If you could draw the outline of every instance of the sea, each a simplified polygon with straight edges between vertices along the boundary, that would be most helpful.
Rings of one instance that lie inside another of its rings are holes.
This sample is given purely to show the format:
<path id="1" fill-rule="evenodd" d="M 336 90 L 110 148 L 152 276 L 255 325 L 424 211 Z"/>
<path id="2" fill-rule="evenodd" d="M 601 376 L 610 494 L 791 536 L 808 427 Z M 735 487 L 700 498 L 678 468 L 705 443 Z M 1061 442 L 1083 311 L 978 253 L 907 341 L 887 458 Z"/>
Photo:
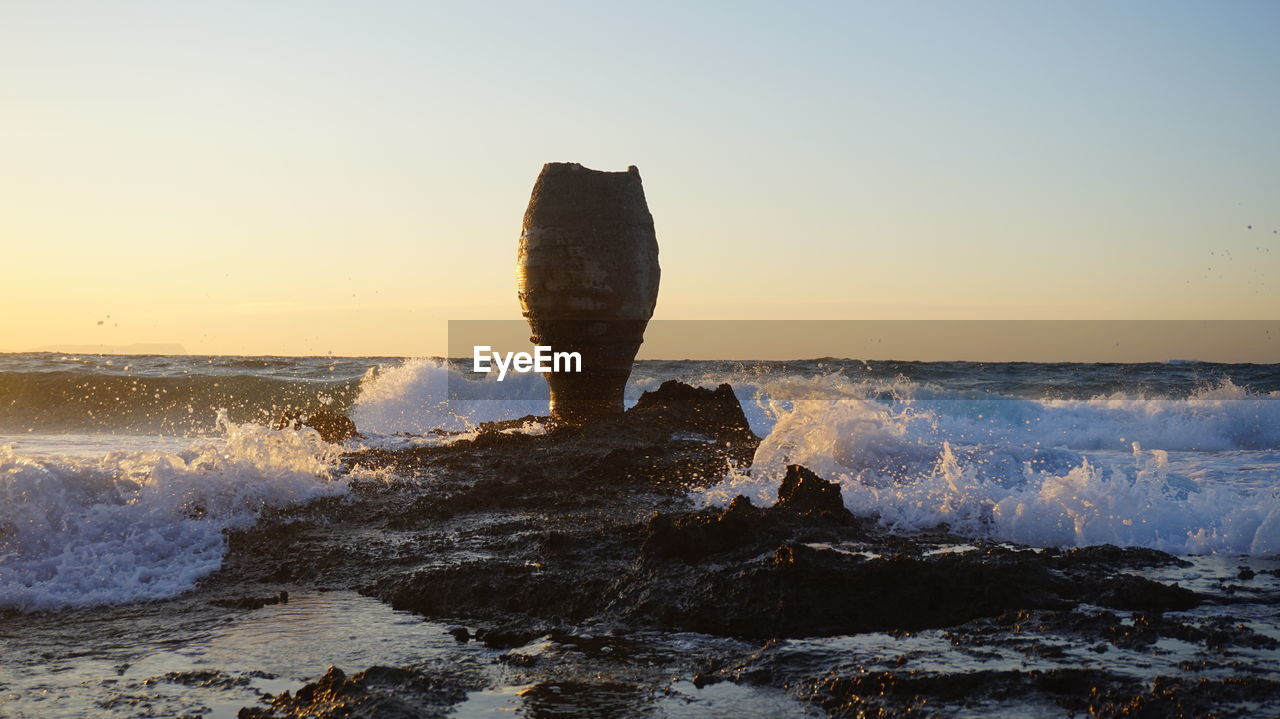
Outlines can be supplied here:
<path id="1" fill-rule="evenodd" d="M 1179 362 L 1142 364 L 928 363 L 826 359 L 786 362 L 638 361 L 627 393 L 628 403 L 668 378 L 714 387 L 725 381 L 733 386 L 754 432 L 764 438 L 751 469 L 727 468 L 724 482 L 696 493 L 698 501 L 720 505 L 740 493 L 770 505 L 786 464 L 799 463 L 840 484 L 851 512 L 877 515 L 888 528 L 910 530 L 945 523 L 962 535 L 1059 548 L 1102 543 L 1149 547 L 1179 554 L 1274 554 L 1280 548 L 1280 365 Z M 345 491 L 336 460 L 344 448 L 322 442 L 313 431 L 272 430 L 273 419 L 292 408 L 327 408 L 348 414 L 364 436 L 347 445 L 394 448 L 443 441 L 433 430 L 464 432 L 483 422 L 546 413 L 547 389 L 541 376 L 530 374 L 474 380 L 463 363 L 431 358 L 388 358 L 68 355 L 0 354 L 0 608 L 31 611 L 162 598 L 180 593 L 220 565 L 223 529 L 250 523 L 261 508 L 286 506 Z"/>
<path id="2" fill-rule="evenodd" d="M 798 361 L 638 361 L 626 393 L 628 404 L 669 378 L 709 387 L 730 383 L 761 443 L 751 467 L 727 466 L 720 482 L 690 492 L 695 504 L 722 505 L 742 493 L 761 505 L 772 504 L 786 465 L 798 463 L 841 485 L 847 508 L 898 532 L 945 526 L 963 536 L 1046 548 L 1112 543 L 1226 562 L 1280 555 L 1280 365 L 1176 361 L 1136 364 L 917 362 L 824 358 Z M 365 447 L 399 448 L 456 441 L 483 422 L 545 414 L 548 394 L 541 375 L 473 376 L 464 362 L 429 358 L 359 357 L 126 356 L 45 353 L 0 354 L 0 614 L 37 620 L 94 607 L 132 605 L 179 596 L 220 567 L 230 529 L 251 526 L 263 511 L 345 494 L 353 477 L 340 464 L 341 453 Z M 334 601 L 343 616 L 362 616 L 401 641 L 416 623 L 365 597 L 294 601 L 295 615 L 318 601 L 306 622 L 323 624 Z M 275 429 L 273 420 L 291 409 L 323 408 L 348 414 L 363 435 L 340 446 L 326 443 L 313 430 Z M 31 671 L 0 677 L 0 698 L 26 707 L 21 716 L 42 716 L 40 704 L 22 704 L 34 688 L 74 699 L 81 668 L 62 678 L 32 679 Z M 231 657 L 245 651 L 233 634 L 218 650 Z M 297 666 L 292 676 L 313 676 L 324 667 Z M 85 704 L 101 708 L 101 688 Z M 301 629 L 295 641 L 314 641 Z"/>

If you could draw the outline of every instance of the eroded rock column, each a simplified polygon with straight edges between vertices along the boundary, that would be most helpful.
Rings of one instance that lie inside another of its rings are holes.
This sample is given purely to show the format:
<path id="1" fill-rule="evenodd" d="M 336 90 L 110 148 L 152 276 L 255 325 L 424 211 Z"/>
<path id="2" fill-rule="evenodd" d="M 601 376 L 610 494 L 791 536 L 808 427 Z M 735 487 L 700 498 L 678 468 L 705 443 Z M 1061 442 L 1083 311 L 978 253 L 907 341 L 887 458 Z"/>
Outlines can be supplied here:
<path id="1" fill-rule="evenodd" d="M 523 223 L 518 252 L 517 279 L 519 298 L 535 344 L 550 346 L 554 352 L 578 352 L 582 358 L 581 372 L 553 372 L 546 375 L 551 395 L 550 411 L 555 420 L 578 423 L 623 412 L 623 391 L 657 299 L 660 276 L 656 236 L 638 170 L 633 166 L 622 172 L 593 171 L 576 163 L 547 163 L 536 180 Z"/>

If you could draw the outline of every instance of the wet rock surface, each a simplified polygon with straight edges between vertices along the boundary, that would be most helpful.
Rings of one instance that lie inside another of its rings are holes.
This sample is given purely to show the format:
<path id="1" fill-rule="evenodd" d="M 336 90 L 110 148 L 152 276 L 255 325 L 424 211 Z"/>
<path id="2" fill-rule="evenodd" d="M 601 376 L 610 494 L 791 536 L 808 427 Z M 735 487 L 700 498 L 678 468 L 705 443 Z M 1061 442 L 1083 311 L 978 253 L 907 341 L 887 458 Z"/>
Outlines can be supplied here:
<path id="1" fill-rule="evenodd" d="M 701 389 L 668 382 L 620 417 L 581 426 L 557 426 L 544 417 L 491 424 L 442 446 L 352 452 L 344 461 L 359 474 L 350 497 L 320 501 L 231 534 L 223 569 L 202 584 L 202 596 L 245 611 L 284 592 L 354 590 L 445 626 L 459 646 L 482 646 L 505 684 L 528 683 L 523 706 L 586 715 L 726 691 L 773 691 L 832 716 L 951 716 L 1011 702 L 1031 715 L 1160 716 L 1250 716 L 1239 707 L 1279 707 L 1276 677 L 1248 669 L 1248 652 L 1276 652 L 1276 638 L 1253 630 L 1246 619 L 1195 613 L 1231 600 L 1227 593 L 1156 578 L 1186 570 L 1188 562 L 1158 551 L 1105 546 L 1059 551 L 963 540 L 942 527 L 915 535 L 895 535 L 844 508 L 838 486 L 800 466 L 788 467 L 775 505 L 761 508 L 742 496 L 721 508 L 695 508 L 688 492 L 720 480 L 729 466 L 746 467 L 758 446 L 731 388 Z M 433 669 L 373 667 L 349 676 L 336 668 L 317 681 L 242 711 L 241 716 L 430 716 L 450 712 L 485 681 L 438 666 Z M 1184 649 L 1193 664 L 1154 676 L 1106 667 L 1106 658 L 1165 656 L 1171 642 Z M 1249 588 L 1250 609 L 1277 606 L 1273 588 Z M 1233 562 L 1225 581 L 1246 581 Z"/>
<path id="2" fill-rule="evenodd" d="M 374 666 L 349 677 L 339 667 L 331 666 L 321 678 L 300 688 L 294 693 L 286 691 L 271 699 L 269 707 L 245 707 L 238 712 L 239 719 L 269 719 L 277 717 L 349 718 L 408 719 L 425 716 L 438 716 L 465 698 L 468 689 L 479 688 L 473 676 L 457 672 L 438 672 L 428 673 L 409 668 Z"/>
<path id="3" fill-rule="evenodd" d="M 1049 701 L 1073 715 L 1096 717 L 1139 717 L 1155 719 L 1174 717 L 1251 717 L 1252 706 L 1274 702 L 1280 683 L 1272 679 L 1246 678 L 1185 680 L 1177 677 L 1158 677 L 1152 682 L 1118 679 L 1096 669 L 1056 669 L 1047 671 L 984 671 L 944 676 L 906 672 L 854 673 L 827 677 L 802 690 L 832 717 L 937 716 L 932 707 L 949 704 L 979 705 L 985 701 L 1007 700 L 1016 696 L 1033 696 Z"/>
<path id="4" fill-rule="evenodd" d="M 291 410 L 280 415 L 273 424 L 274 429 L 301 429 L 305 427 L 316 430 L 323 441 L 330 443 L 340 443 L 348 439 L 360 436 L 353 421 L 343 413 L 325 408 L 321 408 L 310 411 Z"/>

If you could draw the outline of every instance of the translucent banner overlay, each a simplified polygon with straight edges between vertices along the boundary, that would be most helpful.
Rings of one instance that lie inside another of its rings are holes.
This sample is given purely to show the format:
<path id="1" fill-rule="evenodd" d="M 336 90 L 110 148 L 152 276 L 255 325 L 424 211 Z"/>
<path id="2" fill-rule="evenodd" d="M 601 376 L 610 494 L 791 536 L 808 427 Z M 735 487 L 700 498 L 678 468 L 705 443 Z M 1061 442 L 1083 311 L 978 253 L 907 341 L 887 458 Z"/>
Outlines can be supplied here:
<path id="1" fill-rule="evenodd" d="M 1280 383 L 1280 343 L 1280 321 L 1242 320 L 1081 321 L 659 320 L 648 323 L 627 390 L 628 397 L 667 378 L 712 386 L 750 376 L 792 376 L 796 381 L 834 374 L 850 378 L 896 377 L 966 388 L 966 396 L 1095 398 L 1109 392 L 1149 398 L 1187 397 L 1206 385 L 1225 381 L 1252 388 L 1252 398 L 1269 399 Z M 529 325 L 522 320 L 457 320 L 449 322 L 449 398 L 521 400 L 533 408 L 546 393 L 544 373 L 516 371 L 514 360 L 500 383 L 496 357 L 536 353 Z M 796 388 L 790 399 L 841 399 L 849 396 L 834 383 L 812 381 L 807 394 Z M 582 372 L 593 372 L 590 339 L 584 347 L 549 346 L 549 352 L 583 349 Z M 478 347 L 489 357 L 489 374 L 472 371 Z"/>

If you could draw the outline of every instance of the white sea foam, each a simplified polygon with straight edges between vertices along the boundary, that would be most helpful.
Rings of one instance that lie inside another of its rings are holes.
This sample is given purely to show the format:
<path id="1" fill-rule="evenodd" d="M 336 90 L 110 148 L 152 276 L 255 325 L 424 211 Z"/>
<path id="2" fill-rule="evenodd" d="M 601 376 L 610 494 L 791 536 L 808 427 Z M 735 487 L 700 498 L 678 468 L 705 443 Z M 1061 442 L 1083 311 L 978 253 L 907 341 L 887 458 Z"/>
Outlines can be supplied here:
<path id="1" fill-rule="evenodd" d="M 755 432 L 764 437 L 750 472 L 732 472 L 722 483 L 697 495 L 704 503 L 724 503 L 740 492 L 768 505 L 788 463 L 800 463 L 841 484 L 850 510 L 878 515 L 886 526 L 910 530 L 945 522 L 966 535 L 1050 546 L 1111 543 L 1154 547 L 1180 553 L 1280 554 L 1280 395 L 1254 394 L 1225 380 L 1180 399 L 1107 395 L 1082 400 L 982 397 L 904 379 L 852 379 L 839 373 L 818 376 L 754 371 L 684 378 L 707 387 L 730 381 Z M 281 431 L 232 423 L 220 417 L 222 437 L 175 449 L 172 439 L 136 444 L 135 450 L 104 452 L 100 442 L 45 438 L 46 447 L 28 437 L 0 447 L 0 607 L 28 611 L 165 598 L 181 593 L 220 566 L 225 549 L 224 529 L 251 524 L 265 507 L 282 507 L 346 490 L 346 480 L 332 478 L 339 448 L 323 443 L 313 431 Z M 531 374 L 478 380 L 452 371 L 439 360 L 414 359 L 366 378 L 351 414 L 370 445 L 395 447 L 447 442 L 466 435 L 432 436 L 431 429 L 466 433 L 483 422 L 547 413 L 545 378 Z M 639 373 L 626 389 L 627 405 L 665 378 Z M 532 421 L 516 431 L 538 433 L 546 428 Z"/>
<path id="2" fill-rule="evenodd" d="M 482 423 L 513 419 L 530 415 L 545 416 L 548 411 L 549 391 L 544 375 L 531 373 L 511 374 L 498 383 L 496 370 L 482 376 L 450 368 L 442 359 L 414 358 L 366 377 L 350 414 L 361 432 L 374 434 L 371 444 L 378 446 L 399 447 L 447 442 L 427 436 L 433 431 L 464 432 L 475 429 Z M 625 391 L 624 406 L 630 407 L 644 391 L 653 390 L 662 382 L 658 379 L 633 376 Z M 545 429 L 533 422 L 513 432 L 539 433 Z"/>
<path id="3" fill-rule="evenodd" d="M 423 435 L 433 430 L 462 431 L 473 429 L 483 422 L 546 414 L 549 394 L 544 377 L 534 374 L 513 374 L 498 384 L 495 372 L 482 379 L 473 379 L 448 367 L 444 360 L 415 357 L 366 379 L 352 411 L 352 419 L 362 432 L 389 435 L 400 433 Z"/>
<path id="4" fill-rule="evenodd" d="M 224 529 L 250 524 L 264 508 L 286 506 L 345 491 L 345 483 L 330 478 L 340 448 L 324 443 L 313 430 L 293 431 L 233 424 L 223 416 L 218 421 L 224 435 L 220 441 L 199 441 L 178 454 L 161 451 L 116 451 L 94 458 L 25 454 L 10 445 L 0 446 L 0 607 L 31 611 L 169 598 L 192 588 L 199 578 L 219 568 L 225 551 Z"/>
<path id="5" fill-rule="evenodd" d="M 792 417 L 792 410 L 806 404 L 820 413 L 809 418 L 819 421 L 822 408 L 837 400 L 878 400 L 899 407 L 901 422 L 926 424 L 942 438 L 962 442 L 1037 443 L 1041 446 L 1080 449 L 1125 449 L 1133 442 L 1168 450 L 1280 449 L 1280 400 L 1280 393 L 1253 394 L 1227 380 L 1201 388 L 1184 398 L 1149 397 L 1121 394 L 1101 395 L 1086 399 L 1032 399 L 954 392 L 932 384 L 901 379 L 853 380 L 839 374 L 815 376 L 783 375 L 771 377 L 748 375 L 722 380 L 732 383 L 754 432 L 767 436 L 782 417 Z M 709 377 L 700 383 L 714 384 Z"/>
<path id="6" fill-rule="evenodd" d="M 841 484 L 847 506 L 856 513 L 876 513 L 887 527 L 910 530 L 946 523 L 962 534 L 1049 547 L 1108 543 L 1153 547 L 1180 553 L 1280 553 L 1280 404 L 1273 395 L 1253 395 L 1229 383 L 1207 388 L 1184 399 L 1139 399 L 1119 396 L 1080 400 L 969 399 L 910 382 L 876 383 L 829 378 L 787 378 L 755 387 L 756 429 L 768 431 L 749 472 L 733 472 L 720 484 L 697 494 L 702 502 L 722 504 L 741 492 L 764 504 L 772 503 L 786 464 L 800 463 Z M 812 399 L 816 390 L 843 399 Z"/>
<path id="7" fill-rule="evenodd" d="M 698 494 L 700 501 L 722 504 L 741 492 L 765 504 L 772 503 L 787 463 L 800 463 L 842 484 L 847 506 L 856 512 L 877 514 L 886 526 L 907 530 L 947 523 L 963 534 L 1050 547 L 1108 543 L 1154 547 L 1180 553 L 1235 552 L 1261 554 L 1280 552 L 1280 396 L 1253 394 L 1225 380 L 1181 398 L 1105 395 L 1087 399 L 1032 399 L 973 395 L 901 378 L 852 379 L 838 373 L 818 376 L 753 372 L 684 379 L 703 386 L 731 382 L 754 432 L 765 437 L 749 473 L 731 473 L 723 483 Z M 466 432 L 482 422 L 546 413 L 547 389 L 542 377 L 530 375 L 472 381 L 436 360 L 419 359 L 387 370 L 365 384 L 352 414 L 361 431 L 402 436 L 373 437 L 373 445 L 449 441 L 420 436 L 434 429 Z M 662 379 L 639 375 L 627 386 L 627 405 Z"/>

